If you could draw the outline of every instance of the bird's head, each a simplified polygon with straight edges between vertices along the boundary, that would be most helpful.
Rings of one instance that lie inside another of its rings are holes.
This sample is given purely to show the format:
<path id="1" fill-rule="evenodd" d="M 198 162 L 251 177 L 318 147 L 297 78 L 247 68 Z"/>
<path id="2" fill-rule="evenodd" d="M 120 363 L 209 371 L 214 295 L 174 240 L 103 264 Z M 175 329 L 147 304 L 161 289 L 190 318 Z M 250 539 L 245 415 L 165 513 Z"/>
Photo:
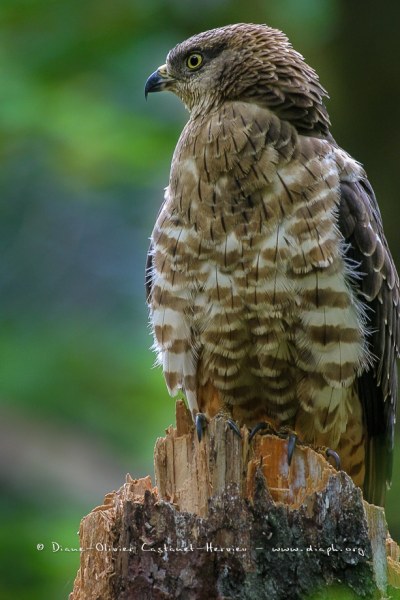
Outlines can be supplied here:
<path id="1" fill-rule="evenodd" d="M 280 117 L 293 123 L 301 133 L 312 135 L 328 134 L 329 120 L 322 98 L 327 95 L 322 87 L 314 70 L 306 64 L 302 56 L 293 49 L 286 36 L 280 31 L 264 25 L 248 24 L 236 24 L 200 33 L 179 44 L 169 52 L 165 65 L 158 68 L 147 80 L 144 94 L 164 90 L 170 90 L 180 97 L 193 116 L 203 114 L 220 106 L 226 101 L 237 101 L 252 102 L 274 110 Z"/>

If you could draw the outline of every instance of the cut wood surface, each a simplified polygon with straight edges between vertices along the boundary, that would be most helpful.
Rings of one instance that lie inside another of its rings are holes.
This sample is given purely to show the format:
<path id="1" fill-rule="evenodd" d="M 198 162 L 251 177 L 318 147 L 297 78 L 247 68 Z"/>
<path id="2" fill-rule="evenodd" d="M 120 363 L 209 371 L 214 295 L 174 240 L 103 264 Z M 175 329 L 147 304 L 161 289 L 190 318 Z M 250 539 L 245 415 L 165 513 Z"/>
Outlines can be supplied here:
<path id="1" fill-rule="evenodd" d="M 290 468 L 287 463 L 287 440 L 274 435 L 257 435 L 249 445 L 247 429 L 242 429 L 242 440 L 227 426 L 223 417 L 217 417 L 208 424 L 202 442 L 198 441 L 191 417 L 182 401 L 177 401 L 176 427 L 167 428 L 166 437 L 157 440 L 154 451 L 156 488 L 148 477 L 136 480 L 127 475 L 126 483 L 117 491 L 107 494 L 103 503 L 82 520 L 80 529 L 81 563 L 70 600 L 181 599 L 299 599 L 318 592 L 318 598 L 341 598 L 341 588 L 358 598 L 387 598 L 388 584 L 394 588 L 400 586 L 399 547 L 388 535 L 384 511 L 363 501 L 361 492 L 344 472 L 337 472 L 322 455 L 305 446 L 297 445 Z"/>

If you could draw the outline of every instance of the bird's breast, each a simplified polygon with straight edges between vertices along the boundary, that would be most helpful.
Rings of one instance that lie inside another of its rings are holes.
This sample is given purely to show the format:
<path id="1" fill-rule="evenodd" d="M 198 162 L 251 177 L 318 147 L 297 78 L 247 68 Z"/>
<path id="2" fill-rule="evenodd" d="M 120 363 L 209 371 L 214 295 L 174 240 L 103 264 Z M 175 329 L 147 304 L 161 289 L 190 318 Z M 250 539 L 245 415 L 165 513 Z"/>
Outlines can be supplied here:
<path id="1" fill-rule="evenodd" d="M 153 232 L 155 289 L 159 290 L 154 311 L 160 323 L 173 316 L 175 329 L 180 318 L 193 351 L 193 360 L 198 360 L 197 385 L 204 386 L 210 381 L 229 404 L 257 417 L 254 407 L 260 397 L 262 406 L 278 423 L 292 422 L 299 405 L 304 414 L 318 409 L 323 416 L 330 406 L 334 416 L 329 422 L 321 416 L 320 436 L 328 427 L 338 436 L 346 420 L 348 397 L 343 388 L 350 389 L 360 368 L 366 363 L 365 324 L 348 277 L 351 266 L 345 263 L 343 242 L 337 227 L 339 168 L 331 146 L 324 140 L 299 139 L 268 111 L 245 112 L 232 105 L 224 115 L 213 115 L 214 122 L 183 135 L 175 153 L 166 200 Z"/>

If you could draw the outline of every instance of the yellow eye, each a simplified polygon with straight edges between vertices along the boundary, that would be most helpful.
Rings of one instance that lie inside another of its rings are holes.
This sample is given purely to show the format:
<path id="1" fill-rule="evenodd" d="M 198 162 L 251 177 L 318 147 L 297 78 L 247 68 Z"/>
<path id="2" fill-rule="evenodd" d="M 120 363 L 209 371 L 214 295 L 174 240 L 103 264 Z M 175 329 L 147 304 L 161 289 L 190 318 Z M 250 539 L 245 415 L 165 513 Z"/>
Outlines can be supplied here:
<path id="1" fill-rule="evenodd" d="M 199 53 L 191 53 L 188 57 L 186 61 L 187 66 L 190 70 L 194 70 L 198 69 L 202 65 L 203 59 L 202 55 Z"/>

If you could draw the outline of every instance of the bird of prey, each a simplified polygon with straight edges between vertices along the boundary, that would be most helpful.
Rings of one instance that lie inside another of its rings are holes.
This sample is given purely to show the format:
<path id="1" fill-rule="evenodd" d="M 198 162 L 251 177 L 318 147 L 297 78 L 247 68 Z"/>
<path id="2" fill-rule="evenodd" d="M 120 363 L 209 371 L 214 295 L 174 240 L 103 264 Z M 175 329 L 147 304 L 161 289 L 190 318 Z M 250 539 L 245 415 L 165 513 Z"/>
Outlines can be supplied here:
<path id="1" fill-rule="evenodd" d="M 330 448 L 340 456 L 342 466 L 372 503 L 383 505 L 391 475 L 397 386 L 396 357 L 399 351 L 399 279 L 383 231 L 381 216 L 374 193 L 362 166 L 337 145 L 332 135 L 324 99 L 327 95 L 316 74 L 279 30 L 256 24 L 236 24 L 198 34 L 172 48 L 165 63 L 148 78 L 144 93 L 171 90 L 183 101 L 191 114 L 174 151 L 169 183 L 152 235 L 147 264 L 147 295 L 155 345 L 170 394 L 183 390 L 193 415 L 211 417 L 220 412 L 243 427 L 256 428 L 259 423 L 268 423 L 277 431 L 287 428 L 311 446 Z"/>

